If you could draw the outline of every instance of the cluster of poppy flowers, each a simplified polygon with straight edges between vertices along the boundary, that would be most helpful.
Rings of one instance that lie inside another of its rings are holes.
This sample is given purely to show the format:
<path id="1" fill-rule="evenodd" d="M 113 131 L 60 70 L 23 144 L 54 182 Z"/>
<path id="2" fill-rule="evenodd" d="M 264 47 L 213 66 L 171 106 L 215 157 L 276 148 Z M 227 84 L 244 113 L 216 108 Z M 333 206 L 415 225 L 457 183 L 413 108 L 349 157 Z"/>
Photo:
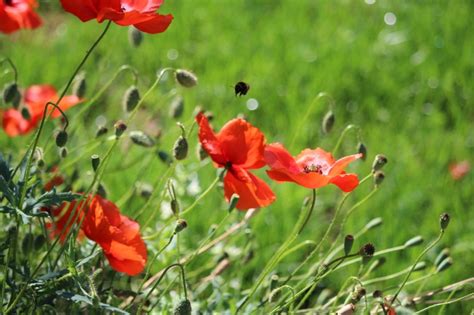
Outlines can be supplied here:
<path id="1" fill-rule="evenodd" d="M 99 1 L 93 0 L 61 0 L 60 2 L 65 10 L 77 16 L 80 20 L 84 22 L 95 19 L 100 23 L 107 19 L 119 25 L 124 26 L 134 25 L 138 29 L 144 32 L 152 34 L 164 32 L 172 21 L 173 15 L 161 15 L 156 12 L 162 4 L 164 0 L 103 0 Z M 0 0 L 0 32 L 9 34 L 22 29 L 33 29 L 40 26 L 42 22 L 35 10 L 38 5 L 36 0 Z"/>
<path id="2" fill-rule="evenodd" d="M 252 208 L 264 207 L 270 205 L 276 198 L 269 186 L 261 179 L 252 174 L 249 170 L 261 168 L 265 166 L 271 167 L 266 171 L 270 178 L 278 182 L 293 182 L 306 188 L 315 189 L 331 184 L 338 186 L 343 192 L 350 192 L 358 186 L 359 182 L 357 174 L 346 174 L 344 170 L 350 163 L 362 157 L 362 154 L 355 154 L 335 160 L 331 154 L 320 148 L 303 150 L 298 156 L 293 157 L 281 143 L 266 144 L 265 136 L 259 129 L 242 119 L 233 119 L 223 126 L 219 133 L 214 133 L 205 115 L 201 113 L 196 116 L 196 120 L 199 126 L 199 139 L 203 148 L 211 158 L 215 166 L 219 168 L 226 168 L 226 173 L 224 179 L 224 192 L 227 202 L 236 193 L 239 197 L 236 207 L 240 210 L 246 210 Z"/>

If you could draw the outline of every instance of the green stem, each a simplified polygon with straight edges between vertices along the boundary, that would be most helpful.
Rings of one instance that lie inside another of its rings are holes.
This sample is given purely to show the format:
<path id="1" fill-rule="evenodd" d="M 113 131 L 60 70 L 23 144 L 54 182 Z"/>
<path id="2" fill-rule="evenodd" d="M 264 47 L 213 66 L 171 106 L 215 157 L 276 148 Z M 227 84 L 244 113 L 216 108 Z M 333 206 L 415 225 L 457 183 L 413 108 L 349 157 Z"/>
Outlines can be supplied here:
<path id="1" fill-rule="evenodd" d="M 13 71 L 14 75 L 14 82 L 17 83 L 18 81 L 18 72 L 16 67 L 12 61 L 9 57 L 4 57 L 4 58 L 0 60 L 0 64 L 4 63 L 5 62 L 9 64 Z"/>
<path id="2" fill-rule="evenodd" d="M 346 126 L 337 141 L 336 144 L 331 152 L 334 154 L 336 153 L 342 143 L 342 142 L 346 135 L 351 129 L 355 129 L 359 131 L 360 133 L 360 127 L 356 125 L 351 124 L 347 126 Z"/>
<path id="3" fill-rule="evenodd" d="M 181 216 L 183 216 L 190 212 L 193 208 L 195 208 L 200 201 L 215 187 L 220 180 L 220 177 L 218 176 L 201 195 L 197 198 L 195 200 L 192 204 L 180 213 Z"/>

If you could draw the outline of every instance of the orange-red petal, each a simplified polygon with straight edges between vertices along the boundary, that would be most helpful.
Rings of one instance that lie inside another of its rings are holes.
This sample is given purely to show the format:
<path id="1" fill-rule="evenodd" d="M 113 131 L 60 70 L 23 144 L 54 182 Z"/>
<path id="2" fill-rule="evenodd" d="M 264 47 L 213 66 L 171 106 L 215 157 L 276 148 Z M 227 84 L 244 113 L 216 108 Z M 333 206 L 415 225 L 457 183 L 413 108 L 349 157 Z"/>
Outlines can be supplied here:
<path id="1" fill-rule="evenodd" d="M 353 154 L 355 155 L 350 155 L 337 160 L 331 167 L 329 173 L 330 176 L 335 176 L 341 174 L 348 165 L 352 162 L 362 157 L 364 155 L 360 154 Z"/>
<path id="2" fill-rule="evenodd" d="M 350 192 L 356 188 L 358 186 L 359 182 L 358 176 L 355 174 L 341 174 L 331 178 L 330 183 L 334 184 L 339 187 L 342 191 L 346 192 Z"/>
<path id="3" fill-rule="evenodd" d="M 219 164 L 220 166 L 224 166 L 228 160 L 225 156 L 221 147 L 221 145 L 216 136 L 209 123 L 207 117 L 203 113 L 199 113 L 196 117 L 196 121 L 199 127 L 198 135 L 201 145 L 215 163 Z"/>

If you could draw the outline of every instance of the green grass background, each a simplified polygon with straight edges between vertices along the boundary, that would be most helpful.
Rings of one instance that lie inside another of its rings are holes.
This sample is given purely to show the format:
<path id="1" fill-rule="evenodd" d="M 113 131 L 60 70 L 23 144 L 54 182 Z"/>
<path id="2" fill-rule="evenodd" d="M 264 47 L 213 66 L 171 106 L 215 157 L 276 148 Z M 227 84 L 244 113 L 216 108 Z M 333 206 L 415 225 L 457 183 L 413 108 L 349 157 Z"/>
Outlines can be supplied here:
<path id="1" fill-rule="evenodd" d="M 296 155 L 302 148 L 319 146 L 331 150 L 345 125 L 352 123 L 362 127 L 361 136 L 369 151 L 367 161 L 354 163 L 351 169 L 362 177 L 368 174 L 373 156 L 383 152 L 390 160 L 385 169 L 386 179 L 380 191 L 351 217 L 344 233 L 354 233 L 373 217 L 383 217 L 384 225 L 355 243 L 373 242 L 378 250 L 398 245 L 415 235 L 422 235 L 428 241 L 436 237 L 438 230 L 438 216 L 448 211 L 453 219 L 440 245 L 426 257 L 432 261 L 441 248 L 451 246 L 454 264 L 449 270 L 431 279 L 427 288 L 434 288 L 473 276 L 474 255 L 473 250 L 473 171 L 460 181 L 453 181 L 449 175 L 448 166 L 453 161 L 468 160 L 474 164 L 474 91 L 474 34 L 472 26 L 473 2 L 466 1 L 377 1 L 372 6 L 360 1 L 263 1 L 189 1 L 168 1 L 161 11 L 173 13 L 175 19 L 167 32 L 156 36 L 145 35 L 144 43 L 137 49 L 129 46 L 126 29 L 114 25 L 84 68 L 88 77 L 89 97 L 103 85 L 121 64 L 130 64 L 140 71 L 139 87 L 143 94 L 154 78 L 157 69 L 169 66 L 190 69 L 199 76 L 199 85 L 191 91 L 176 87 L 170 78 L 145 102 L 146 109 L 129 128 L 147 130 L 145 120 L 153 120 L 162 127 L 163 134 L 157 147 L 169 152 L 180 131 L 167 115 L 171 96 L 177 93 L 184 96 L 186 107 L 183 122 L 190 124 L 195 105 L 200 105 L 214 113 L 214 125 L 216 129 L 241 112 L 266 134 L 268 142 L 281 141 L 289 146 L 294 136 L 298 141 L 289 149 Z M 45 26 L 33 32 L 22 32 L 10 37 L 0 36 L 0 53 L 11 58 L 18 68 L 21 86 L 47 82 L 62 87 L 85 52 L 104 26 L 93 21 L 84 24 L 74 17 L 61 12 L 54 3 L 46 2 L 41 5 Z M 255 255 L 252 261 L 239 270 L 239 262 L 223 279 L 230 279 L 240 271 L 248 282 L 241 285 L 246 288 L 289 233 L 297 218 L 302 200 L 310 192 L 296 185 L 271 183 L 278 199 L 272 206 L 261 210 L 251 225 Z M 93 153 L 104 154 L 109 145 L 106 141 L 90 151 L 77 147 L 93 137 L 96 128 L 94 119 L 103 113 L 110 128 L 114 121 L 124 117 L 120 103 L 121 96 L 131 81 L 127 75 L 115 82 L 105 96 L 88 111 L 85 118 L 74 118 L 80 106 L 68 112 L 73 125 L 81 126 L 69 145 L 70 153 L 64 171 L 69 174 L 76 166 L 85 184 L 91 179 L 89 155 Z M 104 182 L 112 201 L 122 200 L 137 181 L 156 182 L 168 168 L 154 156 L 154 151 L 126 145 L 113 156 Z M 212 224 L 216 224 L 225 213 L 221 191 L 214 190 L 188 218 L 189 228 L 181 237 L 183 250 L 196 248 Z M 190 178 L 195 178 L 202 190 L 215 178 L 215 171 L 210 164 L 201 164 L 192 153 L 188 160 L 177 167 L 176 176 L 182 205 L 190 204 L 194 198 L 184 191 Z M 328 224 L 340 192 L 334 186 L 320 189 L 317 208 L 301 239 L 319 239 Z M 308 120 L 302 126 L 302 120 L 315 96 L 322 92 L 328 93 L 335 101 L 336 124 L 332 134 L 324 135 L 319 124 L 330 105 L 326 100 L 318 102 Z M 406 268 L 422 249 L 418 247 L 408 251 L 388 256 L 388 262 L 376 273 L 381 276 Z M 32 136 L 10 139 L 0 132 L 1 151 L 14 154 L 23 153 Z M 350 131 L 337 155 L 354 153 L 357 142 L 356 133 Z M 233 95 L 233 85 L 241 79 L 252 85 L 248 96 L 238 98 Z M 122 211 L 132 217 L 144 203 L 138 197 L 122 204 Z M 370 192 L 371 184 L 364 184 L 354 192 L 348 203 L 353 204 Z M 282 263 L 280 270 L 284 275 L 305 253 L 301 251 Z M 157 198 L 140 219 L 142 223 L 154 213 L 163 212 Z M 384 15 L 391 11 L 398 17 L 394 26 L 384 24 Z M 250 111 L 245 107 L 249 97 L 259 101 L 258 110 Z M 159 214 L 145 235 L 163 227 Z M 329 278 L 335 284 L 347 278 L 348 272 L 340 272 Z M 174 252 L 158 263 L 157 269 L 175 257 Z M 54 150 L 48 153 L 48 162 L 53 163 L 58 156 Z M 466 304 L 452 309 L 467 311 L 470 305 Z M 190 140 L 193 149 L 197 138 L 194 132 Z M 170 60 L 168 55 L 178 52 L 178 59 Z M 229 221 L 236 221 L 241 214 L 235 214 Z M 51 134 L 54 124 L 50 123 L 47 130 Z M 49 141 L 45 135 L 42 145 Z"/>

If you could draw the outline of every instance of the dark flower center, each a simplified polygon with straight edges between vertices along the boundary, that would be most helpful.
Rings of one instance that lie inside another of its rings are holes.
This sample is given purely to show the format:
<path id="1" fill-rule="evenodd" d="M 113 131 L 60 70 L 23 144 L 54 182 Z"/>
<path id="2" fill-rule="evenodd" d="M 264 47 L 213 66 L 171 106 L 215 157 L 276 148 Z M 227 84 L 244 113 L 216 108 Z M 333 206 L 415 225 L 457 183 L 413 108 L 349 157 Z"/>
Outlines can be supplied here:
<path id="1" fill-rule="evenodd" d="M 304 170 L 303 168 L 304 173 L 314 173 L 323 174 L 322 167 L 321 165 L 317 165 L 311 164 L 312 165 L 308 165 L 304 166 Z"/>
<path id="2" fill-rule="evenodd" d="M 7 6 L 12 6 L 13 4 L 13 0 L 3 0 L 4 4 Z"/>

